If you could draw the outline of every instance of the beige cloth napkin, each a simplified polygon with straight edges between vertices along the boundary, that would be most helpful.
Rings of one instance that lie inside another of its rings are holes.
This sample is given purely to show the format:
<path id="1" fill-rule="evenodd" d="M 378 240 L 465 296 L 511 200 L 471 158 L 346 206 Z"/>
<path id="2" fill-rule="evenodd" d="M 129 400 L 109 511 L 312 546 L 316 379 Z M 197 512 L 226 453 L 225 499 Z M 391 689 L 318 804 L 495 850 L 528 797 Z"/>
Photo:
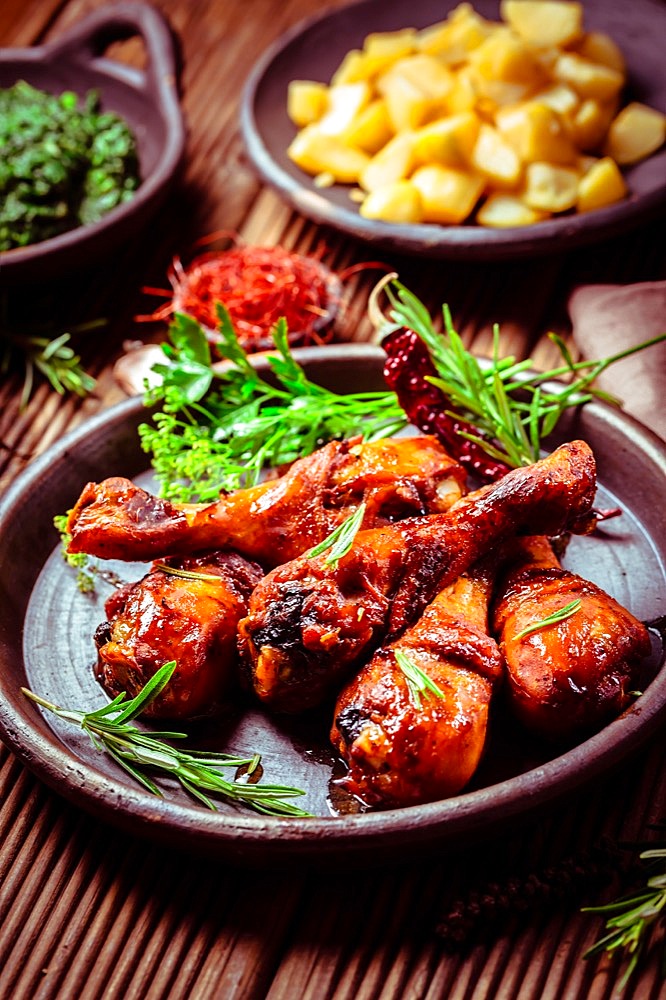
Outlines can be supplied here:
<path id="1" fill-rule="evenodd" d="M 569 300 L 569 310 L 572 322 L 574 340 L 585 357 L 592 359 L 605 357 L 640 343 L 666 331 L 666 281 L 641 283 L 625 286 L 601 285 L 581 286 L 573 292 Z M 597 381 L 598 386 L 623 400 L 623 409 L 666 440 L 666 340 L 636 354 L 617 362 L 601 375 Z"/>

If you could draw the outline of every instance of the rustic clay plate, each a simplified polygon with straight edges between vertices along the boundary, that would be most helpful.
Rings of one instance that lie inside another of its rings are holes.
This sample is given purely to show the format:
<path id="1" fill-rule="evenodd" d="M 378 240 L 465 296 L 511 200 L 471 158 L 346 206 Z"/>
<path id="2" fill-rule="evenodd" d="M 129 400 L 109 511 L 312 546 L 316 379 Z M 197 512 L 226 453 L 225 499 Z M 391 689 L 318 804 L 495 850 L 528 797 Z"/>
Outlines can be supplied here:
<path id="1" fill-rule="evenodd" d="M 104 618 L 103 602 L 109 591 L 102 583 L 96 596 L 81 595 L 58 552 L 52 517 L 70 508 L 86 481 L 122 474 L 147 482 L 146 457 L 139 448 L 136 427 L 146 416 L 139 400 L 133 399 L 102 414 L 75 431 L 28 468 L 0 503 L 0 732 L 13 751 L 50 786 L 76 804 L 114 824 L 158 840 L 273 864 L 291 858 L 325 860 L 341 855 L 361 861 L 490 835 L 500 827 L 550 803 L 613 766 L 651 736 L 666 716 L 666 674 L 663 651 L 656 637 L 642 695 L 628 713 L 576 747 L 556 749 L 524 734 L 497 717 L 486 758 L 470 789 L 454 798 L 416 807 L 365 814 L 334 814 L 331 806 L 333 757 L 326 738 L 332 709 L 290 722 L 273 718 L 249 702 L 212 724 L 200 725 L 191 733 L 198 746 L 262 754 L 266 780 L 294 785 L 308 791 L 301 803 L 316 816 L 306 819 L 268 819 L 222 804 L 219 813 L 211 813 L 170 788 L 168 801 L 154 798 L 92 748 L 79 731 L 43 714 L 19 692 L 24 685 L 60 705 L 90 710 L 106 702 L 93 677 L 93 631 Z M 666 486 L 666 447 L 636 422 L 604 406 L 592 404 L 562 420 L 558 438 L 585 437 L 594 448 L 601 468 L 600 506 L 623 505 L 623 516 L 607 522 L 597 537 L 572 540 L 566 564 L 602 585 L 644 621 L 664 616 L 666 595 L 666 511 L 657 501 Z M 358 345 L 297 350 L 311 378 L 340 391 L 381 389 L 382 351 L 374 346 Z M 126 578 L 143 572 L 139 566 L 112 564 Z"/>
<path id="2" fill-rule="evenodd" d="M 107 253 L 141 229 L 166 196 L 182 162 L 185 146 L 185 130 L 177 92 L 178 62 L 173 36 L 163 16 L 152 7 L 142 3 L 119 3 L 100 8 L 53 43 L 33 48 L 0 50 L 0 88 L 10 87 L 20 79 L 55 95 L 71 89 L 82 97 L 90 90 L 98 91 L 102 109 L 116 112 L 128 123 L 137 141 L 141 179 L 141 185 L 132 199 L 114 209 L 96 223 L 80 227 L 42 242 L 0 253 L 0 284 L 40 280 L 64 273 L 69 268 L 88 265 L 96 256 Z M 103 55 L 111 43 L 137 35 L 143 40 L 146 52 L 146 67 L 138 69 Z"/>
<path id="3" fill-rule="evenodd" d="M 652 217 L 666 205 L 666 149 L 625 171 L 631 196 L 621 203 L 589 213 L 566 216 L 521 228 L 495 230 L 479 226 L 399 225 L 363 219 L 349 196 L 349 186 L 337 185 L 322 190 L 287 158 L 286 149 L 297 131 L 286 114 L 287 86 L 292 79 L 328 81 L 348 50 L 359 47 L 369 32 L 394 30 L 410 26 L 421 28 L 444 19 L 459 0 L 363 0 L 337 10 L 321 13 L 295 27 L 275 43 L 258 62 L 247 83 L 242 104 L 242 130 L 251 159 L 260 175 L 304 215 L 381 248 L 436 257 L 479 259 L 504 258 L 554 252 L 617 235 Z M 607 32 L 621 45 L 627 64 L 630 83 L 625 97 L 641 101 L 666 113 L 666 64 L 663 57 L 663 40 L 666 35 L 666 5 L 660 0 L 633 0 L 629 8 L 624 0 L 585 0 L 585 28 Z M 474 0 L 473 7 L 488 19 L 499 20 L 498 0 Z"/>

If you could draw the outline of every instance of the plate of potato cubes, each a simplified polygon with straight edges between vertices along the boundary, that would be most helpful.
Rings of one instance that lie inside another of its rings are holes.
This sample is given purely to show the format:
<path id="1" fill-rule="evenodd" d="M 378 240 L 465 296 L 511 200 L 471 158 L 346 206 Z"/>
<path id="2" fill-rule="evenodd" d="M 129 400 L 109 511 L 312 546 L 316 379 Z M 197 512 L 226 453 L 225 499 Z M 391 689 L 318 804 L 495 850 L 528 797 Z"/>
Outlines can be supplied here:
<path id="1" fill-rule="evenodd" d="M 453 3 L 430 0 L 365 0 L 313 17 L 279 39 L 254 68 L 244 91 L 241 126 L 251 159 L 261 176 L 304 215 L 380 247 L 435 256 L 487 259 L 561 250 L 621 233 L 662 211 L 666 203 L 666 63 L 662 49 L 666 31 L 666 5 L 660 0 L 508 0 Z"/>

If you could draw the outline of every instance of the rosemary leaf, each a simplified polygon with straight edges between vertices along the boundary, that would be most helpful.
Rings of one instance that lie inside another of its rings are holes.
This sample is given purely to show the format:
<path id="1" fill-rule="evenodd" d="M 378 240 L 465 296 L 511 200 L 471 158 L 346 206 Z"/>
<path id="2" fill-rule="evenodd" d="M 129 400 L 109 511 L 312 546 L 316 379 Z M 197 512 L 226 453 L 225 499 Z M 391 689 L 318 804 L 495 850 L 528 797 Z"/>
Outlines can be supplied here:
<path id="1" fill-rule="evenodd" d="M 565 606 L 543 619 L 528 626 L 519 632 L 514 638 L 521 639 L 534 632 L 539 631 L 553 625 L 568 619 L 577 613 L 580 609 L 582 603 L 580 599 L 575 599 Z"/>
<path id="2" fill-rule="evenodd" d="M 427 697 L 431 694 L 443 699 L 444 694 L 437 684 L 408 656 L 401 649 L 396 649 L 394 653 L 395 661 L 405 677 L 412 703 L 420 711 L 422 707 L 421 696 Z"/>
<path id="3" fill-rule="evenodd" d="M 354 513 L 347 518 L 330 533 L 328 537 L 307 552 L 307 557 L 311 558 L 322 554 L 328 551 L 328 555 L 325 561 L 326 565 L 335 568 L 340 560 L 351 548 L 355 538 L 364 518 L 366 507 L 365 503 L 361 503 Z"/>

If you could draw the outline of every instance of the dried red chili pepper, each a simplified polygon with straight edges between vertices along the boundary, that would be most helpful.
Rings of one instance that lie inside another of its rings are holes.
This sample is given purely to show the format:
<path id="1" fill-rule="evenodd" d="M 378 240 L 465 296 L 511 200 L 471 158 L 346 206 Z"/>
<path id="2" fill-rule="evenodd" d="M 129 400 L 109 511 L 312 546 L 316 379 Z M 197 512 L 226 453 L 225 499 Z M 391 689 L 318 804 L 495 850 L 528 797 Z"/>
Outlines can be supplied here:
<path id="1" fill-rule="evenodd" d="M 464 466 L 473 470 L 485 481 L 494 481 L 500 478 L 509 470 L 509 466 L 491 457 L 476 443 L 462 436 L 462 432 L 479 435 L 478 429 L 468 422 L 450 415 L 451 403 L 441 390 L 425 379 L 429 376 L 436 377 L 437 373 L 426 347 L 418 335 L 409 329 L 404 328 L 393 331 L 384 338 L 382 344 L 387 356 L 384 367 L 384 378 L 389 388 L 396 392 L 397 396 L 411 423 L 426 433 L 433 434 L 438 438 L 450 454 Z"/>

